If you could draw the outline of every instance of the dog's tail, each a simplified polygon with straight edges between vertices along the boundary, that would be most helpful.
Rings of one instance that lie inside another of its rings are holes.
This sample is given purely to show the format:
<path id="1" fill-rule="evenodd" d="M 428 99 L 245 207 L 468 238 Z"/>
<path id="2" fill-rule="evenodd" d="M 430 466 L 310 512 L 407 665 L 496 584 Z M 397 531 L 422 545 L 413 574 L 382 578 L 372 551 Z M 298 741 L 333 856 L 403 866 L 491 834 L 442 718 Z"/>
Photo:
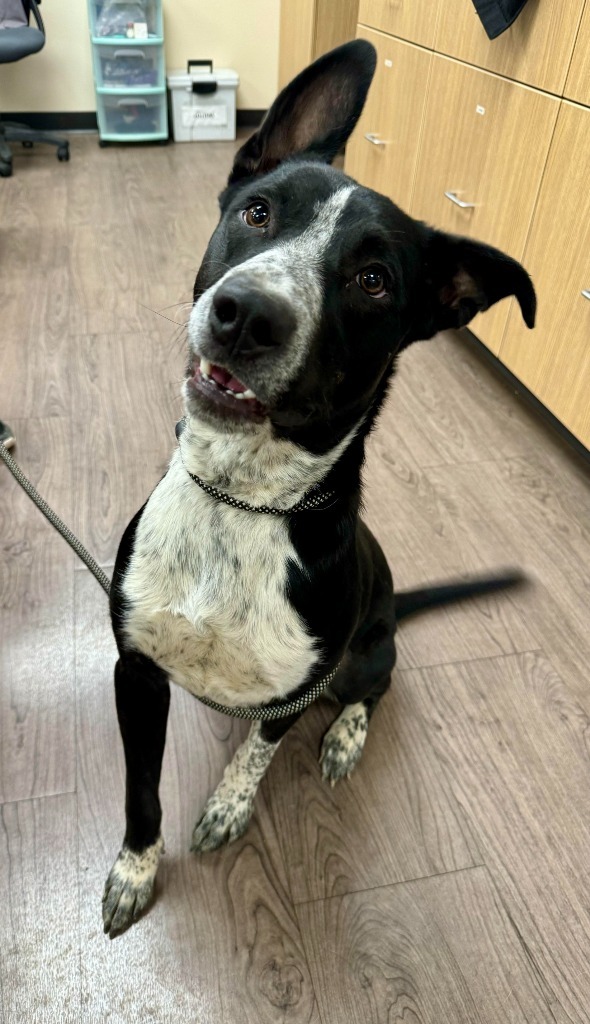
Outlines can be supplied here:
<path id="1" fill-rule="evenodd" d="M 413 614 L 443 605 L 457 603 L 469 598 L 519 586 L 527 582 L 526 576 L 518 570 L 508 570 L 496 575 L 471 579 L 463 581 L 459 580 L 439 585 L 432 585 L 395 594 L 396 619 L 400 620 Z"/>

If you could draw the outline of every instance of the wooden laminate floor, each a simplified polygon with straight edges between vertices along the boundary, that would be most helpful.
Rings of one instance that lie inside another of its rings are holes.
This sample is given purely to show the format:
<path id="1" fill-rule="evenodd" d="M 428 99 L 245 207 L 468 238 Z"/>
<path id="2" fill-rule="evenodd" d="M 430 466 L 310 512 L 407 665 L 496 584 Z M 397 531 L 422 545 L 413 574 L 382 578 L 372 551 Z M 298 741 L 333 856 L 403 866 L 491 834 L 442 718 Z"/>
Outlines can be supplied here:
<path id="1" fill-rule="evenodd" d="M 521 564 L 533 579 L 528 589 L 410 621 L 401 630 L 394 684 L 374 717 L 363 759 L 353 778 L 331 789 L 321 782 L 317 754 L 331 711 L 314 706 L 286 738 L 260 790 L 249 833 L 232 846 L 198 860 L 187 851 L 191 828 L 246 729 L 174 691 L 162 784 L 166 843 L 154 907 L 137 925 L 113 943 L 102 935 L 101 889 L 123 833 L 123 761 L 112 692 L 113 646 L 104 593 L 0 465 L 0 599 L 2 640 L 0 690 L 0 918 L 1 1008 L 3 1024 L 396 1024 L 579 1024 L 590 1021 L 590 493 L 588 468 L 482 361 L 467 340 L 447 335 L 408 351 L 371 448 L 366 472 L 368 520 L 383 543 L 400 587 L 464 572 Z M 216 217 L 216 196 L 230 163 L 232 144 L 99 149 L 93 137 L 74 137 L 67 166 L 41 149 L 16 153 L 14 178 L 0 181 L 0 416 L 17 430 L 17 458 L 39 489 L 105 566 L 111 566 L 122 529 L 156 483 L 173 445 L 184 356 L 183 320 L 194 274 Z"/>

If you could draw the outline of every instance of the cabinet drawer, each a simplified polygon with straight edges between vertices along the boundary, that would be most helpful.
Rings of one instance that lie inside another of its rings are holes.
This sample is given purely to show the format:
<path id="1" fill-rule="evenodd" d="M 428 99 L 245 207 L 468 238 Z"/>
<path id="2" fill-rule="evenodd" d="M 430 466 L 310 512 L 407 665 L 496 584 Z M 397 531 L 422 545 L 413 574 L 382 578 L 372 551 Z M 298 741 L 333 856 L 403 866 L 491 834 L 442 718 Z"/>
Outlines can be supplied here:
<path id="1" fill-rule="evenodd" d="M 523 328 L 515 309 L 511 310 L 504 339 L 500 351 L 500 358 L 582 443 L 590 449 L 590 194 L 588 188 L 590 177 L 590 110 L 564 101 L 561 107 L 524 260 L 536 287 L 539 302 L 537 326 L 532 333 Z"/>
<path id="2" fill-rule="evenodd" d="M 529 1 L 511 27 L 494 40 L 489 40 L 472 3 L 465 0 L 446 0 L 438 20 L 435 46 L 436 50 L 505 76 L 561 95 L 573 49 L 583 7 L 585 0 L 558 0 L 547 2 Z"/>
<path id="3" fill-rule="evenodd" d="M 370 41 L 377 48 L 377 67 L 366 105 L 353 136 L 347 146 L 345 171 L 363 184 L 387 195 L 403 208 L 409 207 L 419 145 L 420 129 L 424 111 L 432 53 L 359 26 L 358 37 Z"/>
<path id="4" fill-rule="evenodd" d="M 587 0 L 575 46 L 565 89 L 565 97 L 590 106 L 590 0 Z"/>
<path id="5" fill-rule="evenodd" d="M 100 87 L 127 89 L 133 88 L 142 89 L 148 87 L 165 86 L 163 53 L 163 46 L 147 46 L 103 45 L 95 44 L 94 49 L 95 75 L 96 84 Z"/>
<path id="6" fill-rule="evenodd" d="M 145 137 L 167 137 L 167 127 L 165 89 L 145 93 L 114 94 L 97 92 L 97 114 L 101 138 L 135 139 Z"/>
<path id="7" fill-rule="evenodd" d="M 415 216 L 447 231 L 476 238 L 495 246 L 517 259 L 521 259 L 560 103 L 557 99 L 440 56 L 434 55 L 410 213 Z M 472 330 L 496 353 L 503 335 L 510 303 L 506 300 L 472 322 Z"/>
<path id="8" fill-rule="evenodd" d="M 427 0 L 427 2 L 416 2 L 416 0 L 360 0 L 358 19 L 363 26 L 372 27 L 413 42 L 432 48 L 434 44 L 436 25 L 442 0 Z"/>

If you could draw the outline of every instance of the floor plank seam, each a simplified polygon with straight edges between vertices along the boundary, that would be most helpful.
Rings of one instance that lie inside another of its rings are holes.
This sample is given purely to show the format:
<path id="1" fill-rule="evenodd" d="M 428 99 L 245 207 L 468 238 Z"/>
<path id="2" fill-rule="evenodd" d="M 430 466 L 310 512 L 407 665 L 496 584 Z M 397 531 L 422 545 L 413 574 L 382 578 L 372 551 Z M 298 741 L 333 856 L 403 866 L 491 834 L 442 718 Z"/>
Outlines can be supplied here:
<path id="1" fill-rule="evenodd" d="M 394 679 L 396 674 L 417 672 L 459 665 L 472 665 L 532 654 L 544 654 L 542 646 L 536 646 L 528 649 L 483 656 L 470 659 L 464 658 L 441 662 L 416 666 L 409 666 L 402 668 L 398 667 L 394 668 L 393 673 Z"/>
<path id="2" fill-rule="evenodd" d="M 37 801 L 56 799 L 65 796 L 75 796 L 77 792 L 76 788 L 72 789 L 67 789 L 49 793 L 43 793 L 33 796 L 19 798 L 6 800 L 0 800 L 0 808 L 25 804 Z"/>
<path id="3" fill-rule="evenodd" d="M 393 887 L 407 885 L 412 883 L 425 881 L 430 879 L 446 877 L 472 871 L 486 866 L 482 863 L 477 863 L 462 867 L 440 872 L 434 872 L 430 874 L 410 877 L 376 885 L 352 889 L 345 892 L 321 896 L 303 900 L 295 900 L 294 905 L 296 909 L 310 904 L 323 902 L 328 900 L 339 899 L 355 894 L 372 892 Z"/>
<path id="4" fill-rule="evenodd" d="M 571 1024 L 576 1024 L 561 1004 L 539 966 L 532 951 L 508 906 L 504 898 L 494 874 L 490 869 L 487 863 L 483 866 L 509 923 L 523 952 L 526 961 L 529 965 L 538 985 L 539 989 L 553 1020 L 557 1022 L 558 1020 L 547 997 L 548 991 L 554 1003 L 559 1006 Z"/>
<path id="5" fill-rule="evenodd" d="M 73 624 L 74 632 L 73 640 L 74 660 L 73 699 L 74 707 L 74 733 L 75 753 L 74 770 L 75 790 L 76 794 L 75 805 L 76 839 L 76 862 L 77 910 L 77 937 L 78 953 L 77 957 L 78 971 L 78 988 L 79 1010 L 80 1019 L 82 1020 L 83 994 L 82 973 L 82 911 L 81 902 L 82 898 L 81 885 L 81 848 L 79 774 L 79 751 L 80 747 L 78 734 L 79 716 L 78 671 L 78 634 L 77 623 L 78 603 L 77 596 L 78 583 L 75 573 L 77 568 L 75 565 L 73 578 L 74 600 L 74 620 Z"/>
<path id="6" fill-rule="evenodd" d="M 420 462 L 420 469 L 426 473 L 430 470 L 437 469 L 437 470 L 452 469 L 460 467 L 478 466 L 488 464 L 502 464 L 514 459 L 519 459 L 534 455 L 534 449 L 529 449 L 514 454 L 504 455 L 500 454 L 497 458 L 491 458 L 487 456 L 477 459 L 468 459 L 464 460 L 455 458 L 451 461 L 446 460 L 430 463 Z"/>

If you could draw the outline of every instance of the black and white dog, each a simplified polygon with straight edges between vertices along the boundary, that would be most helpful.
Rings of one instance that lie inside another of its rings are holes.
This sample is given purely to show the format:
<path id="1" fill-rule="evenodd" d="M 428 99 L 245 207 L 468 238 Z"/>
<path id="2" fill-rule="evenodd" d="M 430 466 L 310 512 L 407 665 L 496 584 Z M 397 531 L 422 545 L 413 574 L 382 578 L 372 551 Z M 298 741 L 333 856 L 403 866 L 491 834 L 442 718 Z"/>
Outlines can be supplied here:
<path id="1" fill-rule="evenodd" d="M 189 363 L 184 385 L 185 421 L 168 471 L 124 533 L 117 559 L 112 590 L 112 619 L 120 656 L 115 672 L 116 702 L 126 761 L 126 830 L 123 845 L 107 880 L 103 903 L 104 928 L 112 937 L 133 922 L 149 900 L 163 847 L 158 789 L 168 713 L 170 679 L 194 694 L 233 709 L 296 699 L 287 717 L 255 722 L 194 829 L 192 850 L 205 852 L 240 836 L 247 827 L 257 787 L 283 735 L 299 717 L 306 698 L 324 687 L 344 707 L 324 738 L 321 756 L 323 777 L 333 782 L 349 774 L 361 754 L 371 713 L 391 682 L 396 618 L 421 606 L 466 596 L 469 584 L 396 596 L 381 548 L 359 517 L 364 448 L 402 349 L 445 328 L 460 327 L 501 298 L 515 294 L 528 327 L 534 326 L 535 294 L 528 275 L 518 263 L 486 245 L 437 232 L 407 216 L 391 202 L 329 166 L 357 123 L 375 68 L 375 52 L 368 42 L 355 41 L 338 48 L 301 73 L 278 97 L 261 127 L 238 153 L 221 201 L 221 217 L 197 276 L 189 328 Z M 470 585 L 478 593 L 511 582 L 507 576 Z"/>

